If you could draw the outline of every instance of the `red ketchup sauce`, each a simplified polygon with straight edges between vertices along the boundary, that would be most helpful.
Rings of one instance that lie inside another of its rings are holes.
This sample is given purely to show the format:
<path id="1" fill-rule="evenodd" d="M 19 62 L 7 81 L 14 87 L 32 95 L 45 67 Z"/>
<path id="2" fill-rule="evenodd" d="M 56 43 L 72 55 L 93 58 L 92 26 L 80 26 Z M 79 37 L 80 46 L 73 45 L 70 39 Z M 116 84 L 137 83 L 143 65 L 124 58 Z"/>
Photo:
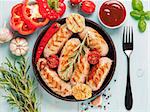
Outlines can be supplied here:
<path id="1" fill-rule="evenodd" d="M 108 26 L 113 27 L 120 25 L 125 20 L 126 14 L 126 10 L 123 4 L 120 2 L 116 0 L 111 0 L 104 2 L 101 7 L 99 12 L 99 16 L 101 20 L 104 24 Z"/>

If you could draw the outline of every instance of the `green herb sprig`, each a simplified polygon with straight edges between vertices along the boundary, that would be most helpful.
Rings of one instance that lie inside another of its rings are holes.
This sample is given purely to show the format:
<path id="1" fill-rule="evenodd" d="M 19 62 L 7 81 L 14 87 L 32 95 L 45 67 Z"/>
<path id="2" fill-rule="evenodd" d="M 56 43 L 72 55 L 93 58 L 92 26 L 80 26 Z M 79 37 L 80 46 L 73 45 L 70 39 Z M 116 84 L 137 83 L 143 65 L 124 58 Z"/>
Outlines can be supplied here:
<path id="1" fill-rule="evenodd" d="M 85 50 L 85 45 L 86 39 L 88 42 L 88 35 L 90 34 L 87 33 L 84 38 L 81 44 L 80 44 L 75 48 L 74 52 L 70 57 L 69 55 L 69 59 L 67 59 L 71 61 L 67 64 L 70 66 L 68 66 L 60 72 L 64 72 L 64 75 L 63 73 L 64 77 L 67 77 L 68 74 L 73 67 L 75 69 L 77 61 L 79 62 L 81 57 L 80 58 L 81 55 L 84 56 L 86 51 Z"/>
<path id="2" fill-rule="evenodd" d="M 12 108 L 14 108 L 18 110 L 18 112 L 39 112 L 37 99 L 36 96 L 35 91 L 36 87 L 34 81 L 35 80 L 32 80 L 28 73 L 30 67 L 27 62 L 27 60 L 23 57 L 18 61 L 13 62 L 15 63 L 10 62 L 10 61 L 7 57 L 6 60 L 7 60 L 6 63 L 2 64 L 0 68 L 1 77 L 0 78 L 0 88 L 4 89 L 6 93 L 6 94 L 4 97 Z"/>
<path id="3" fill-rule="evenodd" d="M 141 0 L 132 0 L 132 3 L 133 11 L 130 12 L 130 14 L 134 19 L 139 20 L 138 25 L 138 27 L 141 32 L 145 32 L 147 25 L 146 20 L 150 20 L 150 11 L 144 11 L 144 9 L 143 4 Z"/>

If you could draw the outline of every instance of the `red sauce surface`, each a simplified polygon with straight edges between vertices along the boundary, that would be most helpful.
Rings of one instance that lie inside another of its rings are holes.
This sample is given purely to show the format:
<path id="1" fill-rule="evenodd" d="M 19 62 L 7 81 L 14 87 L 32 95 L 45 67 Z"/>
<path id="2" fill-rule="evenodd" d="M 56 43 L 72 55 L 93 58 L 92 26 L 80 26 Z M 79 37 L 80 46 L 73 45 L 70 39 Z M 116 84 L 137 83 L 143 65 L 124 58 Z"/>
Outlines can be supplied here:
<path id="1" fill-rule="evenodd" d="M 116 0 L 110 0 L 105 2 L 104 2 L 101 7 L 99 12 L 99 16 L 100 16 L 102 22 L 106 25 L 112 27 L 120 25 L 125 19 L 126 15 L 126 10 L 122 3 Z"/>

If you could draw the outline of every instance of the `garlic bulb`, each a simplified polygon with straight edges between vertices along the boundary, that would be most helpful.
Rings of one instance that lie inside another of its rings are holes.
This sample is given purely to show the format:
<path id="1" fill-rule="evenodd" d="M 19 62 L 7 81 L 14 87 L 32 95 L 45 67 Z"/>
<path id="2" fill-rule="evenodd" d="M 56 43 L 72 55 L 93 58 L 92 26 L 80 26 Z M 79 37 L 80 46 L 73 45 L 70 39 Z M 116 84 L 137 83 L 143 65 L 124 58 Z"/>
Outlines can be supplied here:
<path id="1" fill-rule="evenodd" d="M 12 53 L 13 54 L 17 56 L 22 56 L 26 54 L 29 48 L 28 43 L 24 38 L 16 38 L 12 40 L 10 44 L 10 50 Z"/>
<path id="2" fill-rule="evenodd" d="M 12 31 L 11 33 L 10 30 L 8 28 L 4 27 L 5 28 L 1 28 L 0 31 L 0 43 L 4 43 L 10 41 L 13 37 Z"/>

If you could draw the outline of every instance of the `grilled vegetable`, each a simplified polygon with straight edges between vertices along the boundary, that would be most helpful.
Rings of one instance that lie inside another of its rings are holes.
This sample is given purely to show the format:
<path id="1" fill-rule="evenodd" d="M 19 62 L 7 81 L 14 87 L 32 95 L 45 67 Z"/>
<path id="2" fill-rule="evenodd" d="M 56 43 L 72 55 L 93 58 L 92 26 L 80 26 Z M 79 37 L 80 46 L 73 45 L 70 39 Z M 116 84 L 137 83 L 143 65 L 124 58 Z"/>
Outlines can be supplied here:
<path id="1" fill-rule="evenodd" d="M 53 35 L 59 30 L 60 24 L 56 23 L 53 23 L 47 31 L 41 40 L 37 49 L 36 56 L 36 63 L 42 54 L 46 45 L 48 42 L 50 38 L 52 38 Z"/>
<path id="2" fill-rule="evenodd" d="M 71 14 L 66 18 L 66 22 L 68 29 L 72 31 L 74 33 L 78 33 L 83 31 L 85 27 L 85 18 L 82 16 L 78 14 L 73 13 Z"/>
<path id="3" fill-rule="evenodd" d="M 76 98 L 74 99 L 80 100 L 84 100 L 90 98 L 92 95 L 92 90 L 89 86 L 85 84 L 79 84 L 81 83 L 78 84 L 74 86 L 73 85 L 72 91 L 72 95 Z"/>

